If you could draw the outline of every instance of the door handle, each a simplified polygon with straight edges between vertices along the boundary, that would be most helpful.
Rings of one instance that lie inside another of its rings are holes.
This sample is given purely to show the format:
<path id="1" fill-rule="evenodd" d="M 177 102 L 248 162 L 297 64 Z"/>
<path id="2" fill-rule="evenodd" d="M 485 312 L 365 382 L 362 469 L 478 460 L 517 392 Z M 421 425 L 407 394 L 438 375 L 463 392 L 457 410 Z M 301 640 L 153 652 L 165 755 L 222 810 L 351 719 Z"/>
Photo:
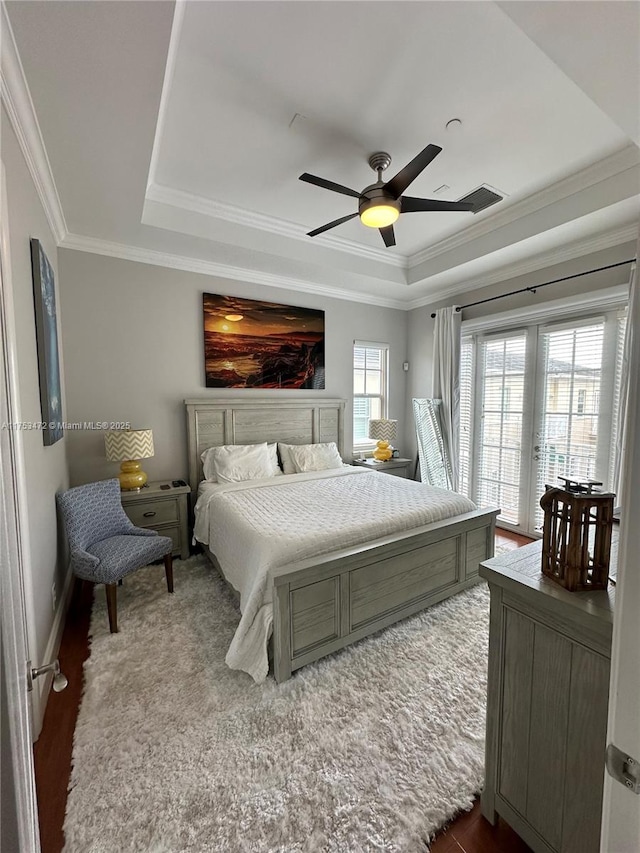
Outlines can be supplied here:
<path id="1" fill-rule="evenodd" d="M 143 517 L 148 518 L 153 517 L 157 514 L 156 513 L 155 511 L 150 511 L 143 513 Z"/>

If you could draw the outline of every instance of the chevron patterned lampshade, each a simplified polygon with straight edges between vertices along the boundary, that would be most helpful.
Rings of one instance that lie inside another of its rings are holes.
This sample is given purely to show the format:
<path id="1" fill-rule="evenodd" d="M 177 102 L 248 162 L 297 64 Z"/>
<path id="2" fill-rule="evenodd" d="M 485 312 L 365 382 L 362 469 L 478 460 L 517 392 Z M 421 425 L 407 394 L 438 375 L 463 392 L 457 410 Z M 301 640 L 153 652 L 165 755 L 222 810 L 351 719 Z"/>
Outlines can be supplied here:
<path id="1" fill-rule="evenodd" d="M 369 422 L 369 438 L 391 442 L 397 437 L 397 420 L 385 419 L 371 419 Z"/>
<path id="2" fill-rule="evenodd" d="M 397 420 L 387 419 L 369 419 L 369 438 L 377 439 L 377 447 L 372 456 L 379 461 L 387 461 L 392 458 L 393 448 L 389 445 L 397 437 Z"/>
<path id="3" fill-rule="evenodd" d="M 122 491 L 139 490 L 147 482 L 147 475 L 141 468 L 138 460 L 153 457 L 154 453 L 153 433 L 151 429 L 144 429 L 140 430 L 113 430 L 105 432 L 105 443 L 106 457 L 109 461 L 122 463 L 119 478 Z"/>

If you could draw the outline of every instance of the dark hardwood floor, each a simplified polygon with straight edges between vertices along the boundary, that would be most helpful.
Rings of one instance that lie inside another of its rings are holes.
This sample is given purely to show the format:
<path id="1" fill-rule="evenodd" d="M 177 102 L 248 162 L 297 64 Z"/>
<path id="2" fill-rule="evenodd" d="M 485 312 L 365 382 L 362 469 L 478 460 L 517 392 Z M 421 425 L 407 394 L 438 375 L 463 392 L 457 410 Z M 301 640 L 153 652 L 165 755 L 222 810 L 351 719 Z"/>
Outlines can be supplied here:
<path id="1" fill-rule="evenodd" d="M 68 679 L 68 687 L 60 693 L 50 692 L 41 733 L 34 747 L 34 759 L 42 853 L 60 853 L 64 845 L 63 825 L 71 766 L 73 738 L 83 687 L 83 665 L 89 654 L 89 632 L 93 587 L 88 582 L 80 586 L 76 581 L 76 588 L 67 616 L 59 653 L 60 668 Z"/>
<path id="2" fill-rule="evenodd" d="M 69 680 L 69 686 L 61 693 L 50 693 L 41 734 L 34 748 L 34 755 L 42 853 L 60 853 L 64 847 L 63 825 L 70 774 L 74 731 L 83 688 L 83 665 L 89 654 L 88 634 L 90 620 L 92 588 L 85 583 L 83 588 L 75 597 L 68 614 L 59 654 L 61 668 Z M 461 814 L 442 831 L 431 845 L 432 853 L 526 853 L 529 849 L 502 819 L 494 828 L 481 816 L 478 800 L 472 810 Z M 505 531 L 497 531 L 496 542 L 503 548 L 516 548 L 528 543 L 530 539 Z"/>

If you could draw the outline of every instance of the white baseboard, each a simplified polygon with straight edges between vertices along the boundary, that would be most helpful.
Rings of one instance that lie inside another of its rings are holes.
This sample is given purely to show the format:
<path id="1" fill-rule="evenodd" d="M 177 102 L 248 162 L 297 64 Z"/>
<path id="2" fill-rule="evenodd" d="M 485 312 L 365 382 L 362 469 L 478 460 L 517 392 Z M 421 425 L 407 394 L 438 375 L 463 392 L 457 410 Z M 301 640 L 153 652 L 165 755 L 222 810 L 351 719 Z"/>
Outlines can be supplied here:
<path id="1" fill-rule="evenodd" d="M 58 657 L 61 642 L 73 589 L 74 574 L 68 570 L 57 606 L 46 647 L 43 660 L 34 665 L 47 664 Z M 47 703 L 53 679 L 52 674 L 47 674 L 44 678 L 35 680 L 33 686 L 34 695 L 32 704 L 33 714 L 33 725 L 32 734 L 34 743 L 38 738 L 42 728 Z"/>

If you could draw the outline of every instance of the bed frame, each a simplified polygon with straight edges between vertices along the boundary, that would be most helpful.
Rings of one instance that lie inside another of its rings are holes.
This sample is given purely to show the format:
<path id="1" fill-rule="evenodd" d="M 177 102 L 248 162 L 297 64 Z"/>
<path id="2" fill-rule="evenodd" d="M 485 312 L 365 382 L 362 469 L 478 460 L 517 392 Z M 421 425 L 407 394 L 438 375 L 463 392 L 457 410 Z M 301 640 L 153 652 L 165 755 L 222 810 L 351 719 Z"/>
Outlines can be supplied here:
<path id="1" fill-rule="evenodd" d="M 270 571 L 274 608 L 273 653 L 274 676 L 279 683 L 289 678 L 295 670 L 478 583 L 480 562 L 493 556 L 496 510 L 478 510 L 441 521 Z M 246 444 L 277 441 L 294 444 L 335 441 L 344 456 L 344 400 L 324 398 L 254 398 L 185 400 L 188 424 L 189 477 L 194 497 L 203 472 L 199 454 L 208 447 L 224 444 Z M 205 549 L 217 567 L 215 555 Z"/>

